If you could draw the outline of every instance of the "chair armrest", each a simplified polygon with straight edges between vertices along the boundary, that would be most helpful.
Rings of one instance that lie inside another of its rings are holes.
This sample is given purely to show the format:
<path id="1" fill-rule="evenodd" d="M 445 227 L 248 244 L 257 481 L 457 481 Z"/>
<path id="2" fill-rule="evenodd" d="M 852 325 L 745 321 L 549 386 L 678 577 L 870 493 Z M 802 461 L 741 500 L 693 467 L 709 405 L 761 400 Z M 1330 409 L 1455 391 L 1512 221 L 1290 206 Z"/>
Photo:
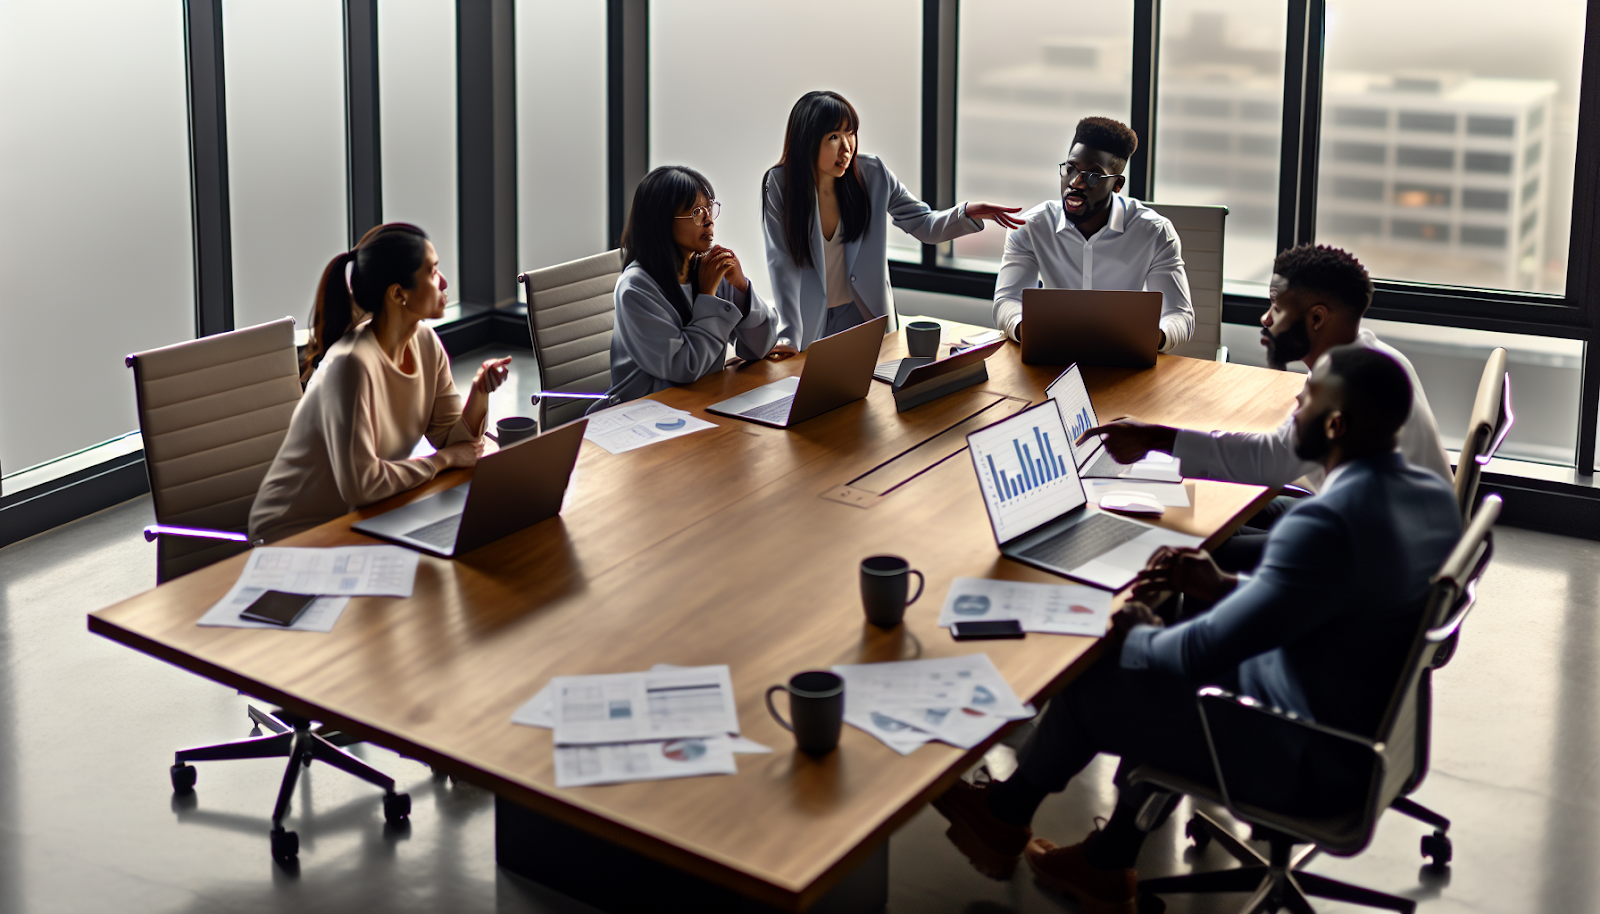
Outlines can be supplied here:
<path id="1" fill-rule="evenodd" d="M 1197 703 L 1217 785 L 1224 802 L 1231 810 L 1235 807 L 1227 782 L 1214 731 L 1214 724 L 1229 719 L 1252 719 L 1256 732 L 1277 729 L 1307 731 L 1357 745 L 1382 759 L 1385 749 L 1383 744 L 1374 740 L 1301 718 L 1296 715 L 1265 704 L 1249 696 L 1236 695 L 1218 687 L 1206 686 L 1197 691 Z"/>
<path id="2" fill-rule="evenodd" d="M 191 528 L 168 525 L 157 524 L 148 526 L 143 531 L 146 542 L 153 542 L 160 536 L 173 536 L 245 543 L 250 543 L 247 534 L 198 528 Z"/>
<path id="3" fill-rule="evenodd" d="M 1293 498 L 1300 498 L 1313 497 L 1315 493 L 1303 487 L 1291 484 L 1286 484 L 1281 487 L 1280 494 L 1286 496 Z"/>

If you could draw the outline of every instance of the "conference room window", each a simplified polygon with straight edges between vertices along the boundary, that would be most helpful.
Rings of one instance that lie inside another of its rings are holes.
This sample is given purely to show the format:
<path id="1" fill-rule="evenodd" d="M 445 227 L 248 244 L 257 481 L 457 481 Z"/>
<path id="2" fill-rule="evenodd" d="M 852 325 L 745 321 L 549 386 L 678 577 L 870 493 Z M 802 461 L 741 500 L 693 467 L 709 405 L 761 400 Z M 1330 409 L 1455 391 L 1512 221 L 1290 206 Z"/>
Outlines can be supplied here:
<path id="1" fill-rule="evenodd" d="M 343 15 L 341 0 L 281 0 L 269 4 L 247 0 L 223 0 L 223 18 L 234 319 L 240 328 L 291 315 L 306 326 L 317 281 L 332 256 L 349 249 L 345 131 Z"/>
<path id="2" fill-rule="evenodd" d="M 1229 207 L 1224 255 L 1224 280 L 1257 284 L 1263 293 L 1275 254 L 1286 7 L 1282 0 L 1237 0 L 1223 11 L 1205 0 L 1168 0 L 1163 4 L 1157 100 L 1153 202 L 1169 204 L 1217 204 Z"/>
<path id="3" fill-rule="evenodd" d="M 459 214 L 455 129 L 428 129 L 435 125 L 453 127 L 457 122 L 455 6 L 435 0 L 383 0 L 377 21 L 379 37 L 379 90 L 383 221 L 409 222 L 426 230 L 439 256 L 441 272 L 453 286 L 446 292 L 451 300 L 457 300 Z M 356 226 L 359 233 L 371 226 Z"/>
<path id="4" fill-rule="evenodd" d="M 0 3 L 0 255 L 5 291 L 0 303 L 0 488 L 8 497 L 113 456 L 57 459 L 116 437 L 128 454 L 139 450 L 131 374 L 122 361 L 127 353 L 190 340 L 196 333 L 182 5 L 174 3 L 133 4 L 122 0 L 82 0 L 72 3 Z"/>
<path id="5" fill-rule="evenodd" d="M 518 270 L 537 269 L 600 253 L 608 248 L 606 83 L 607 23 L 606 3 L 555 3 L 520 0 L 516 3 Z"/>
<path id="6" fill-rule="evenodd" d="M 1375 278 L 1558 295 L 1564 293 L 1570 233 L 1579 87 L 1587 7 L 1562 0 L 1530 0 L 1509 17 L 1487 0 L 1327 0 L 1317 234 L 1319 241 L 1349 247 L 1367 263 Z M 1395 188 L 1387 199 L 1362 201 L 1336 193 L 1344 179 L 1389 180 Z M 1382 220 L 1386 228 L 1376 234 L 1353 235 L 1340 228 L 1358 214 Z M 1494 22 L 1495 54 L 1480 53 L 1484 22 Z M 1426 207 L 1439 210 L 1439 219 L 1408 219 L 1405 213 Z"/>
<path id="7" fill-rule="evenodd" d="M 848 20 L 797 14 L 787 5 L 718 0 L 654 0 L 650 5 L 650 165 L 685 164 L 706 174 L 723 206 L 716 239 L 736 252 L 745 271 L 764 296 L 770 292 L 762 227 L 762 177 L 780 158 L 789 110 L 804 93 L 822 88 L 837 91 L 852 103 L 860 116 L 859 153 L 877 156 L 910 191 L 921 194 L 921 3 L 911 0 L 884 0 L 852 6 Z M 890 230 L 887 237 L 891 248 L 920 261 L 921 244 L 901 231 Z M 979 234 L 996 237 L 1004 234 L 991 226 Z M 1054 159 L 1045 169 L 1054 176 Z"/>
<path id="8" fill-rule="evenodd" d="M 1057 164 L 1065 159 L 1077 121 L 1086 116 L 1107 116 L 1127 123 L 1130 116 L 1133 0 L 1109 0 L 1090 11 L 1054 0 L 968 1 L 959 6 L 955 198 L 1029 208 L 1060 196 Z M 1002 252 L 1006 232 L 991 225 L 983 231 L 954 241 L 955 257 L 986 259 L 973 267 L 993 270 Z M 909 22 L 921 22 L 920 4 L 915 20 L 905 15 L 897 28 L 910 34 Z"/>

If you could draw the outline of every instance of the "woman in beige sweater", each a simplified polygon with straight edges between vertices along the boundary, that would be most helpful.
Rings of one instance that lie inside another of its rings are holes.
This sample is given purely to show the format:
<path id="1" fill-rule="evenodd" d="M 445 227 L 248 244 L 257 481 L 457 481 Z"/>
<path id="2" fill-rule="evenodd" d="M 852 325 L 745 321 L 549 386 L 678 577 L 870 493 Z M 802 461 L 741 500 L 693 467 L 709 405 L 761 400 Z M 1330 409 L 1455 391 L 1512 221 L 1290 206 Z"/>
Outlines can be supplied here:
<path id="1" fill-rule="evenodd" d="M 274 542 L 428 481 L 444 469 L 472 466 L 482 452 L 488 395 L 506 380 L 510 358 L 485 361 L 477 372 L 464 407 L 453 383 L 448 356 L 435 332 L 420 322 L 441 317 L 447 300 L 435 249 L 421 228 L 395 222 L 371 229 L 352 251 L 336 256 L 323 273 L 312 315 L 313 333 L 302 375 L 307 389 L 293 416 L 290 429 L 254 501 L 249 520 L 249 537 Z M 432 456 L 417 458 L 408 456 L 424 436 L 438 449 Z"/>

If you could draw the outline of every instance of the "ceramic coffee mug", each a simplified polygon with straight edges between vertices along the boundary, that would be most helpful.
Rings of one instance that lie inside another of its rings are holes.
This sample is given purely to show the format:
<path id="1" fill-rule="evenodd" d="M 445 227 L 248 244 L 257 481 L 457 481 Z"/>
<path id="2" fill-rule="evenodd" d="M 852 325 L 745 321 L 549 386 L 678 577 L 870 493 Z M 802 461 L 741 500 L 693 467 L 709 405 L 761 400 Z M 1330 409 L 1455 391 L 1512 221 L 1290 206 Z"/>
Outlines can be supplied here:
<path id="1" fill-rule="evenodd" d="M 925 579 L 921 571 L 911 569 L 906 559 L 892 555 L 876 555 L 863 560 L 860 566 L 860 585 L 863 604 L 868 621 L 881 628 L 888 629 L 901 623 L 906 607 L 917 600 L 924 589 Z M 910 575 L 916 575 L 918 582 L 916 592 L 908 597 Z"/>
<path id="2" fill-rule="evenodd" d="M 931 321 L 917 321 L 906 324 L 906 343 L 909 356 L 915 358 L 932 358 L 937 356 L 941 333 L 940 325 Z"/>
<path id="3" fill-rule="evenodd" d="M 824 756 L 838 746 L 842 726 L 844 705 L 844 680 L 835 673 L 824 671 L 808 671 L 794 675 L 787 685 L 773 685 L 766 692 L 765 699 L 769 712 L 780 725 L 794 734 L 797 746 L 801 751 L 813 756 Z M 779 714 L 773 702 L 773 694 L 779 691 L 788 691 L 792 724 Z"/>
<path id="4" fill-rule="evenodd" d="M 496 423 L 497 441 L 501 447 L 506 447 L 537 435 L 539 430 L 537 420 L 526 417 L 514 416 L 501 419 Z"/>

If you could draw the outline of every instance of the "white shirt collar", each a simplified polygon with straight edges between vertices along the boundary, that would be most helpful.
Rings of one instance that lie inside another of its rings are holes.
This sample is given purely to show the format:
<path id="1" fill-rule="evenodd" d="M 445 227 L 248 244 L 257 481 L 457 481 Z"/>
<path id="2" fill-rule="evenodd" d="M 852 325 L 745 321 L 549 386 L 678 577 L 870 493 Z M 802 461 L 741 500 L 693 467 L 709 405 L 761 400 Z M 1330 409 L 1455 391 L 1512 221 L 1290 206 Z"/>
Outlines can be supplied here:
<path id="1" fill-rule="evenodd" d="M 1120 194 L 1113 194 L 1111 198 L 1110 213 L 1107 225 L 1094 235 L 1086 238 L 1079 233 L 1077 227 L 1068 220 L 1059 198 L 1055 201 L 1059 209 L 1056 225 L 1056 232 L 1063 233 L 1070 229 L 1081 241 L 1087 241 L 1104 233 L 1123 234 L 1126 228 L 1128 199 Z"/>

